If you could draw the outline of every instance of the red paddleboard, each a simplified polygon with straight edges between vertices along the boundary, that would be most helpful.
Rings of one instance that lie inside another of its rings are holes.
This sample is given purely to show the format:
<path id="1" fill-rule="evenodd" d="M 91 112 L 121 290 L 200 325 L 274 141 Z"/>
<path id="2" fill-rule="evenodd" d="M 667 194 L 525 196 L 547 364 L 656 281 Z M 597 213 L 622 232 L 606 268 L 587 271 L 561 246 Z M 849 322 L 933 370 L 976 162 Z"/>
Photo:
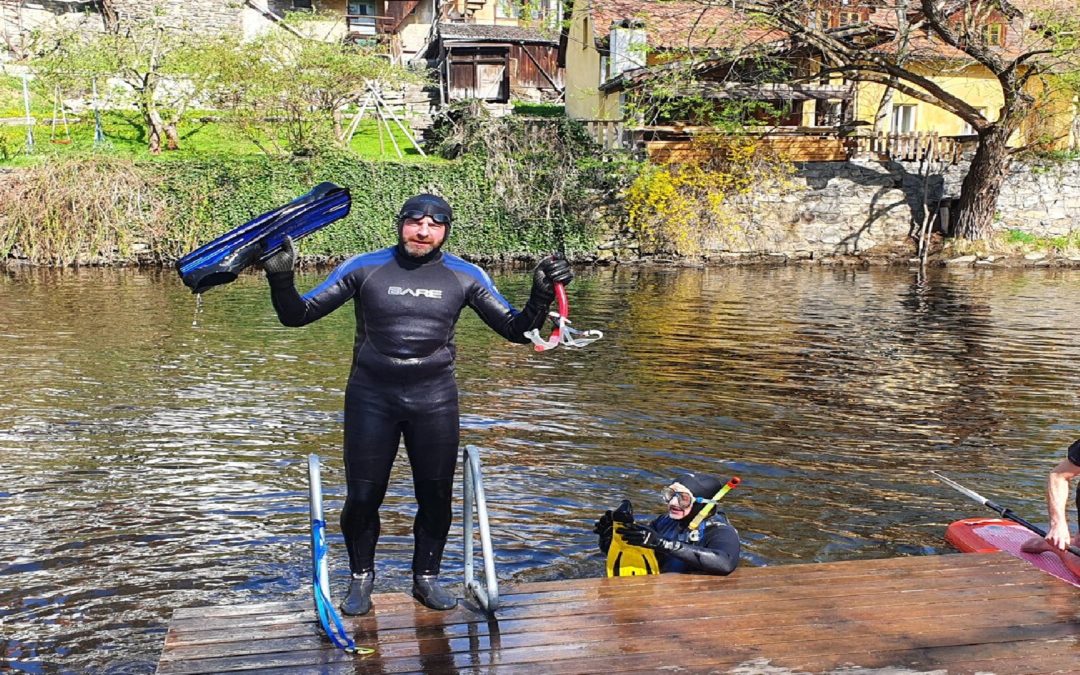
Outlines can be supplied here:
<path id="1" fill-rule="evenodd" d="M 1008 520 L 992 518 L 970 518 L 954 522 L 947 527 L 945 539 L 963 553 L 987 553 L 1003 551 L 1027 561 L 1034 566 L 1075 586 L 1080 587 L 1080 579 L 1068 570 L 1057 555 L 1051 552 L 1036 554 L 1022 552 L 1020 548 L 1023 543 L 1036 535 L 1025 527 Z"/>

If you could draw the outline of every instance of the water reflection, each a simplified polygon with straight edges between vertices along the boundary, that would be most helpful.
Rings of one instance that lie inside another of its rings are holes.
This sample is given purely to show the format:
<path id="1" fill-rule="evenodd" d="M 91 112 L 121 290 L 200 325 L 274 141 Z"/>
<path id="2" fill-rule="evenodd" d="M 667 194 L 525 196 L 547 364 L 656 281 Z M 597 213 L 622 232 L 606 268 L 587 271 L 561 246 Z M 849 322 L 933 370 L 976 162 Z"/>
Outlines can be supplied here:
<path id="1" fill-rule="evenodd" d="M 584 271 L 571 289 L 574 325 L 604 329 L 605 339 L 582 351 L 559 349 L 541 355 L 504 343 L 467 312 L 458 330 L 464 442 L 485 447 L 486 488 L 502 580 L 530 580 L 598 575 L 603 568 L 589 529 L 598 512 L 629 495 L 640 513 L 661 510 L 656 491 L 680 468 L 742 476 L 745 484 L 726 499 L 726 510 L 742 534 L 747 565 L 943 553 L 942 527 L 977 508 L 928 479 L 928 469 L 939 469 L 1039 520 L 1043 475 L 1080 431 L 1075 317 L 1080 311 L 1080 272 L 935 271 L 925 277 L 909 271 L 805 268 L 674 270 L 624 268 Z M 327 511 L 333 521 L 343 497 L 339 454 L 342 392 L 350 360 L 352 313 L 341 312 L 302 330 L 281 328 L 269 307 L 263 282 L 254 275 L 206 295 L 201 309 L 170 271 L 86 270 L 18 272 L 0 276 L 0 368 L 7 386 L 0 393 L 0 640 L 0 667 L 29 672 L 152 672 L 174 607 L 307 598 L 306 453 L 323 455 Z M 378 590 L 404 589 L 408 583 L 413 507 L 407 464 L 400 457 L 383 514 Z M 509 298 L 524 297 L 528 276 L 510 272 L 496 277 Z M 342 586 L 346 567 L 341 538 L 331 536 L 335 588 Z M 445 571 L 461 577 L 461 546 L 451 540 Z"/>

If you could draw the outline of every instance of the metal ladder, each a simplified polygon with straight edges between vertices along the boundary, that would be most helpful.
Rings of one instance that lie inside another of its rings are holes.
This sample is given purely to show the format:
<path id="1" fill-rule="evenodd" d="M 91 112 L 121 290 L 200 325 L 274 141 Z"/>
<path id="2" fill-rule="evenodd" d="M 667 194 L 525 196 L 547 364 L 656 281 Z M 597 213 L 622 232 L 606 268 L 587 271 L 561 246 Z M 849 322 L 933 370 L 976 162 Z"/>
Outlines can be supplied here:
<path id="1" fill-rule="evenodd" d="M 485 498 L 483 486 L 479 450 L 476 446 L 466 445 L 464 451 L 464 507 L 463 511 L 464 543 L 464 589 L 467 596 L 471 598 L 490 615 L 498 609 L 499 603 L 498 587 Z M 473 517 L 474 509 L 479 529 L 486 583 L 482 584 L 474 578 L 474 530 Z"/>

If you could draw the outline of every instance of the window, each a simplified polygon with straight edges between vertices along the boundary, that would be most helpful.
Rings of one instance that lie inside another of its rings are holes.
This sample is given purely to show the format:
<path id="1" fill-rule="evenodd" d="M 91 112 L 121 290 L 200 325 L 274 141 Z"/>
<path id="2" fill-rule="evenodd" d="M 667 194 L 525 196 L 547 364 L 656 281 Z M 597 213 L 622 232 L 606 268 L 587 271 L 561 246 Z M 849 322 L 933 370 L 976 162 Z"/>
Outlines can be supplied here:
<path id="1" fill-rule="evenodd" d="M 309 10 L 313 10 L 313 4 L 312 0 L 294 0 L 293 5 L 294 9 Z"/>
<path id="2" fill-rule="evenodd" d="M 861 23 L 860 13 L 856 11 L 840 11 L 838 24 L 841 26 L 856 24 Z"/>
<path id="3" fill-rule="evenodd" d="M 517 19 L 521 17 L 522 4 L 517 0 L 498 0 L 495 4 L 495 16 L 498 18 L 506 18 Z"/>
<path id="4" fill-rule="evenodd" d="M 969 123 L 965 121 L 964 124 L 964 129 L 961 135 L 974 135 L 976 132 L 974 128 Z M 987 116 L 987 107 L 977 107 L 976 109 L 985 119 Z"/>
<path id="5" fill-rule="evenodd" d="M 895 105 L 892 112 L 891 131 L 895 133 L 910 133 L 915 131 L 916 117 L 916 105 L 910 104 Z"/>
<path id="6" fill-rule="evenodd" d="M 815 122 L 816 126 L 835 126 L 841 123 L 843 116 L 843 103 L 840 101 L 821 101 L 819 100 L 815 109 Z"/>
<path id="7" fill-rule="evenodd" d="M 1003 46 L 1004 30 L 1004 26 L 1001 24 L 990 24 L 984 27 L 984 37 L 985 41 L 988 46 Z"/>
<path id="8" fill-rule="evenodd" d="M 374 2 L 360 0 L 348 0 L 347 7 L 347 19 L 349 32 L 354 36 L 376 36 L 376 14 Z"/>

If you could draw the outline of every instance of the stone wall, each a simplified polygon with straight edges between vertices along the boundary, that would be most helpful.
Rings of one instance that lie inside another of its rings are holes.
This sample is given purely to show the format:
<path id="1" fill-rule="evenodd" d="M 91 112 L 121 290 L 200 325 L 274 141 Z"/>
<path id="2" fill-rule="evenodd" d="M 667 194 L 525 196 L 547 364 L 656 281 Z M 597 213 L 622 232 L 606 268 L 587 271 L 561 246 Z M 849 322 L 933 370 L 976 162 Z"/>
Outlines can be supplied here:
<path id="1" fill-rule="evenodd" d="M 795 188 L 781 192 L 762 191 L 747 198 L 737 205 L 745 224 L 738 233 L 718 236 L 707 246 L 712 254 L 783 254 L 789 257 L 803 258 L 866 253 L 903 244 L 923 219 L 924 192 L 935 214 L 939 201 L 958 198 L 967 163 L 949 166 L 927 178 L 920 174 L 918 164 L 853 161 L 799 164 L 794 178 Z M 1015 163 L 1003 188 L 998 207 L 996 226 L 1002 230 L 1017 229 L 1042 237 L 1066 236 L 1080 231 L 1080 161 L 1035 163 Z"/>
<path id="2" fill-rule="evenodd" d="M 216 32 L 238 32 L 241 28 L 241 13 L 244 2 L 235 0 L 174 0 L 170 1 L 156 0 L 112 0 L 111 4 L 121 20 L 140 20 L 160 12 L 178 25 L 197 28 L 201 31 Z"/>

